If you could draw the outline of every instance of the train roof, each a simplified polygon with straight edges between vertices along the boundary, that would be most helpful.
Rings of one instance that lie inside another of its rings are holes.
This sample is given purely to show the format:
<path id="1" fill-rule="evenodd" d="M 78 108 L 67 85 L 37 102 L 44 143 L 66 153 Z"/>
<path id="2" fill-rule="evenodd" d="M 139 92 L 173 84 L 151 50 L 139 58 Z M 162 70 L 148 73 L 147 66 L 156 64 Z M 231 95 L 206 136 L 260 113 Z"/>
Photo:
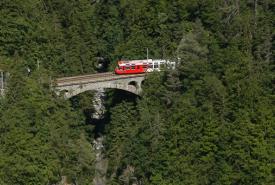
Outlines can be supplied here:
<path id="1" fill-rule="evenodd" d="M 118 62 L 118 65 L 121 66 L 136 65 L 152 64 L 153 63 L 170 63 L 170 61 L 169 60 L 159 59 L 146 59 L 142 60 L 123 60 Z"/>
<path id="2" fill-rule="evenodd" d="M 147 59 L 149 60 L 146 59 L 144 60 L 122 60 L 117 63 L 120 64 L 138 64 L 141 63 L 139 64 L 147 63 L 151 63 L 154 61 L 151 59 Z"/>

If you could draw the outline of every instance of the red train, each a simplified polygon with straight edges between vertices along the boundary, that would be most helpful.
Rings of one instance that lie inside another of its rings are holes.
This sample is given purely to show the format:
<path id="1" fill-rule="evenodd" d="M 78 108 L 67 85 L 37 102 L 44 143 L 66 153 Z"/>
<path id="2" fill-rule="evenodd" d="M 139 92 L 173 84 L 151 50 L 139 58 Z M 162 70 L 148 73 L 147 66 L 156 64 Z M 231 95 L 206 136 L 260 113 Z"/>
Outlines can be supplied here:
<path id="1" fill-rule="evenodd" d="M 167 66 L 174 69 L 175 67 L 175 62 L 171 62 L 167 60 L 158 60 L 146 59 L 144 60 L 138 60 L 120 61 L 119 60 L 118 65 L 115 70 L 115 73 L 120 75 L 125 74 L 136 74 L 150 72 L 157 71 L 161 71 L 166 66 Z"/>

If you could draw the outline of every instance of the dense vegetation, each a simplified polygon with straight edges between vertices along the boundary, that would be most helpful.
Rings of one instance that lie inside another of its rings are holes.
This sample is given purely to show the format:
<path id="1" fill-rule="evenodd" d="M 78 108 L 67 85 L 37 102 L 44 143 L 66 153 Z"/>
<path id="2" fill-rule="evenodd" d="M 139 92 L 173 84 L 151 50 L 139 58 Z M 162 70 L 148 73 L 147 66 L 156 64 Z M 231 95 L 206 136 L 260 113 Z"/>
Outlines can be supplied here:
<path id="1" fill-rule="evenodd" d="M 98 72 L 97 63 L 103 59 L 111 71 L 117 59 L 140 59 L 146 57 L 146 48 L 150 49 L 150 58 L 165 58 L 179 61 L 176 70 L 148 75 L 143 88 L 143 94 L 133 102 L 127 98 L 123 101 L 113 92 L 112 103 L 107 103 L 110 118 L 105 131 L 106 156 L 110 159 L 107 177 L 109 184 L 151 184 L 156 185 L 203 184 L 240 184 L 244 185 L 273 184 L 275 169 L 274 161 L 275 87 L 274 33 L 275 5 L 274 0 L 204 0 L 138 0 L 77 0 L 0 0 L 0 68 L 10 71 L 9 83 L 6 96 L 0 100 L 0 185 L 20 185 L 57 184 L 63 175 L 76 184 L 91 184 L 94 177 L 94 152 L 91 145 L 93 126 L 86 122 L 83 112 L 91 111 L 91 95 L 87 93 L 78 98 L 68 101 L 52 93 L 50 80 L 56 77 Z"/>

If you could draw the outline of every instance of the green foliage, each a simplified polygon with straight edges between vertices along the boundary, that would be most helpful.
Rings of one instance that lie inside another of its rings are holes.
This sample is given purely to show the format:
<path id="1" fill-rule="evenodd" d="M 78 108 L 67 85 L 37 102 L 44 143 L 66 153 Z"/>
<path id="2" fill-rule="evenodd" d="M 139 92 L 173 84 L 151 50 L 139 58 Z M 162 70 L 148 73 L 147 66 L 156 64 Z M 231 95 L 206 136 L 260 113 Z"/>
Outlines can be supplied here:
<path id="1" fill-rule="evenodd" d="M 274 74 L 274 55 L 272 55 L 272 40 L 264 40 L 272 37 L 273 33 L 269 31 L 275 28 L 269 21 L 273 15 L 274 5 L 269 1 L 264 3 L 257 1 L 242 2 L 209 1 L 204 2 L 194 1 L 185 3 L 181 8 L 182 18 L 175 21 L 184 25 L 180 32 L 184 35 L 177 40 L 178 46 L 175 54 L 181 59 L 176 71 L 167 71 L 162 74 L 153 74 L 148 76 L 143 87 L 143 94 L 135 111 L 128 111 L 131 106 L 123 103 L 112 109 L 112 118 L 107 133 L 111 161 L 117 158 L 118 153 L 114 152 L 116 147 L 121 145 L 124 149 L 119 151 L 119 155 L 124 157 L 118 162 L 110 164 L 111 174 L 112 179 L 119 184 L 125 184 L 124 178 L 129 166 L 133 168 L 132 175 L 132 181 L 150 184 L 272 184 L 273 180 L 274 165 L 272 161 L 274 154 L 274 108 Z M 145 20 L 141 19 L 134 10 L 133 15 L 139 23 L 130 29 L 136 29 L 143 25 L 143 21 L 154 22 L 154 18 L 147 16 Z M 141 14 L 145 15 L 146 3 L 140 3 L 141 9 Z M 129 130 L 125 129 L 121 132 L 117 127 L 126 128 L 130 125 Z M 144 37 L 148 33 L 145 28 L 141 33 Z M 165 1 L 159 1 L 158 6 L 163 6 Z M 170 3 L 166 6 L 167 10 L 174 3 Z M 134 51 L 125 50 L 124 51 L 134 53 Z M 121 133 L 131 133 L 126 136 Z M 114 136 L 118 136 L 113 143 Z M 261 22 L 264 16 L 266 21 Z M 135 39 L 140 40 L 136 34 Z M 153 29 L 154 25 L 147 28 Z M 150 8 L 155 7 L 153 3 Z M 121 120 L 121 116 L 126 122 Z M 154 51 L 158 51 L 157 47 Z"/>
<path id="2" fill-rule="evenodd" d="M 9 84 L 5 98 L 0 98 L 0 184 L 55 184 L 61 180 L 61 176 L 67 176 L 69 181 L 78 184 L 91 184 L 94 174 L 94 154 L 88 137 L 93 135 L 84 121 L 83 112 L 87 115 L 93 113 L 92 102 L 93 93 L 87 93 L 74 98 L 70 101 L 65 101 L 51 92 L 49 80 L 54 77 L 96 72 L 99 57 L 109 64 L 109 70 L 113 70 L 118 59 L 142 59 L 146 57 L 146 48 L 149 48 L 149 58 L 180 59 L 176 71 L 167 70 L 162 73 L 154 73 L 147 76 L 144 84 L 142 97 L 133 104 L 123 100 L 131 99 L 113 95 L 112 103 L 106 104 L 111 115 L 106 132 L 106 153 L 109 160 L 108 178 L 110 184 L 144 184 L 167 185 L 192 184 L 196 185 L 213 184 L 274 184 L 274 126 L 275 120 L 274 91 L 275 70 L 274 63 L 274 30 L 275 6 L 272 0 L 225 1 L 221 0 L 158 0 L 104 0 L 100 1 L 80 0 L 76 1 L 58 0 L 24 0 L 1 0 L 0 5 L 0 67 L 10 72 Z"/>
<path id="3" fill-rule="evenodd" d="M 94 155 L 91 144 L 88 141 L 84 131 L 84 122 L 79 118 L 75 112 L 71 111 L 70 104 L 59 98 L 54 96 L 49 90 L 48 83 L 49 85 L 48 77 L 43 70 L 35 72 L 32 76 L 28 77 L 17 69 L 22 66 L 18 65 L 18 68 L 10 69 L 11 74 L 8 88 L 6 92 L 6 96 L 2 103 L 1 109 L 0 126 L 0 135 L 1 143 L 0 152 L 1 156 L 0 161 L 0 178 L 3 183 L 10 184 L 50 184 L 59 182 L 62 176 L 69 176 L 73 182 L 77 182 L 83 184 L 87 184 L 93 179 L 93 167 Z"/>
<path id="4" fill-rule="evenodd" d="M 91 38 L 92 26 L 90 21 L 92 17 L 93 8 L 88 0 L 85 0 L 80 2 L 54 1 L 2 1 L 0 4 L 0 14 L 3 18 L 0 22 L 1 27 L 0 36 L 1 41 L 0 50 L 0 54 L 5 56 L 18 58 L 19 57 L 24 59 L 26 65 L 33 69 L 35 68 L 38 61 L 46 68 L 54 72 L 55 75 L 68 75 L 93 72 L 95 68 L 96 56 L 96 52 L 92 49 L 95 44 L 94 40 Z"/>

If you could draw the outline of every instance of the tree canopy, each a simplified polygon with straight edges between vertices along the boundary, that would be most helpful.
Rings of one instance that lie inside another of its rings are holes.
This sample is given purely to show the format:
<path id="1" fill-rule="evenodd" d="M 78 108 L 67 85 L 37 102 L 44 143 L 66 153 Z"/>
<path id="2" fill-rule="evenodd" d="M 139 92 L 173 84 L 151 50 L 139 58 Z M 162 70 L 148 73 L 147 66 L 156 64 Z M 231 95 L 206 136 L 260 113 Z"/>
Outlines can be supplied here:
<path id="1" fill-rule="evenodd" d="M 0 99 L 0 184 L 7 185 L 58 184 L 65 175 L 72 184 L 92 184 L 95 176 L 95 152 L 91 144 L 94 136 L 94 127 L 87 117 L 92 111 L 92 93 L 87 93 L 67 101 L 52 91 L 51 80 L 57 77 L 99 72 L 98 63 L 102 59 L 112 72 L 118 59 L 146 59 L 146 49 L 149 48 L 149 58 L 177 60 L 176 70 L 165 70 L 160 73 L 148 74 L 142 87 L 143 92 L 140 98 L 136 97 L 135 101 L 127 94 L 111 92 L 106 104 L 107 114 L 105 134 L 104 153 L 109 162 L 106 176 L 108 184 L 189 185 L 228 184 L 226 185 L 274 184 L 274 167 L 275 87 L 274 37 L 275 3 L 271 0 L 226 1 L 222 0 L 141 0 L 137 1 L 129 0 L 24 0 L 1 0 L 0 5 L 0 68 L 9 71 L 8 82 L 5 97 Z"/>

